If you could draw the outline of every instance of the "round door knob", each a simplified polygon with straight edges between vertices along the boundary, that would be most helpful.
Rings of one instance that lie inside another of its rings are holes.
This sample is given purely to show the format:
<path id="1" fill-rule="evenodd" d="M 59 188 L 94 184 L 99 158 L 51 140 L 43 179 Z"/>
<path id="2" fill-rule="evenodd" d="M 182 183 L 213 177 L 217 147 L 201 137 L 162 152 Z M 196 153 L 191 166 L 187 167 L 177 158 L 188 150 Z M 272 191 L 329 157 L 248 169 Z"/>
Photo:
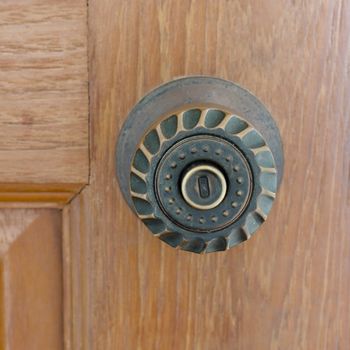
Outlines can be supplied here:
<path id="1" fill-rule="evenodd" d="M 203 253 L 226 250 L 250 238 L 266 219 L 271 209 L 282 177 L 283 165 L 283 156 L 282 145 L 278 129 L 272 118 L 263 105 L 251 94 L 233 83 L 216 78 L 204 77 L 189 77 L 173 81 L 157 88 L 141 100 L 131 112 L 120 133 L 116 152 L 117 164 L 117 174 L 122 192 L 130 206 L 153 234 L 171 246 L 197 253 Z"/>

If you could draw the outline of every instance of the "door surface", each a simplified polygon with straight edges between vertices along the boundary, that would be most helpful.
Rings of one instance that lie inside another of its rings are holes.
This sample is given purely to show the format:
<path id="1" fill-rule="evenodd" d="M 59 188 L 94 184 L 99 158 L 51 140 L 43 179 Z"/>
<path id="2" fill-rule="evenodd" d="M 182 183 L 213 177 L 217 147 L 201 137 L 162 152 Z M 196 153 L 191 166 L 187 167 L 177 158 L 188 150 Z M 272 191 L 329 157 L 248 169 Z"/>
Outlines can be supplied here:
<path id="1" fill-rule="evenodd" d="M 0 176 L 1 318 L 0 322 L 1 348 L 8 349 L 211 349 L 303 349 L 350 349 L 350 172 L 349 118 L 350 114 L 350 2 L 331 0 L 289 1 L 227 0 L 127 1 L 123 0 L 85 1 L 0 0 Z M 152 236 L 123 201 L 115 176 L 115 148 L 118 132 L 134 104 L 151 89 L 176 77 L 203 74 L 231 80 L 247 88 L 262 100 L 276 120 L 282 135 L 285 159 L 284 179 L 275 204 L 266 223 L 250 240 L 227 252 L 199 255 L 172 249 Z"/>

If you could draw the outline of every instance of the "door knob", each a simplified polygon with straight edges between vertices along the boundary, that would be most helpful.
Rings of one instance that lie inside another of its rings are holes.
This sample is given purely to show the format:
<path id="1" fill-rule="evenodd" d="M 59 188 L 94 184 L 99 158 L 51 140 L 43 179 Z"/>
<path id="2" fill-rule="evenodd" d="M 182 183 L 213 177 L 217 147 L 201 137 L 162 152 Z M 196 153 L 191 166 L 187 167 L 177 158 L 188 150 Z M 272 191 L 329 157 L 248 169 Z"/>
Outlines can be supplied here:
<path id="1" fill-rule="evenodd" d="M 188 77 L 172 81 L 157 88 L 142 99 L 130 113 L 120 133 L 116 150 L 117 175 L 122 193 L 129 205 L 152 233 L 170 246 L 197 253 L 204 253 L 226 250 L 250 238 L 266 219 L 272 207 L 282 177 L 283 167 L 283 150 L 278 128 L 266 108 L 254 96 L 244 89 L 231 82 L 211 77 Z"/>

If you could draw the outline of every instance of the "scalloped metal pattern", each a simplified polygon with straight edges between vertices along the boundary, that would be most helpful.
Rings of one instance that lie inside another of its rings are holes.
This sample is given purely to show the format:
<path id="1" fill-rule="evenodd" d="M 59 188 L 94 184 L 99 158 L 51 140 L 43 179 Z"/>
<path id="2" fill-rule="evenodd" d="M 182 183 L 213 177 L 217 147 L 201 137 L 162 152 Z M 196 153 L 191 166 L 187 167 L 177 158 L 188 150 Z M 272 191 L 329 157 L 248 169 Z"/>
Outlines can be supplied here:
<path id="1" fill-rule="evenodd" d="M 277 188 L 277 172 L 274 158 L 270 149 L 260 133 L 249 123 L 241 117 L 221 108 L 209 106 L 188 106 L 167 115 L 146 132 L 134 155 L 130 172 L 130 192 L 136 213 L 153 234 L 172 247 L 197 253 L 207 253 L 226 250 L 250 238 L 263 223 L 266 219 L 271 209 L 276 196 Z M 253 176 L 252 180 L 254 189 L 249 205 L 233 224 L 221 231 L 206 233 L 192 232 L 188 229 L 179 228 L 164 215 L 157 201 L 154 183 L 154 178 L 158 163 L 167 150 L 177 142 L 194 135 L 210 135 L 221 137 L 230 142 L 241 151 L 246 158 L 253 171 Z"/>

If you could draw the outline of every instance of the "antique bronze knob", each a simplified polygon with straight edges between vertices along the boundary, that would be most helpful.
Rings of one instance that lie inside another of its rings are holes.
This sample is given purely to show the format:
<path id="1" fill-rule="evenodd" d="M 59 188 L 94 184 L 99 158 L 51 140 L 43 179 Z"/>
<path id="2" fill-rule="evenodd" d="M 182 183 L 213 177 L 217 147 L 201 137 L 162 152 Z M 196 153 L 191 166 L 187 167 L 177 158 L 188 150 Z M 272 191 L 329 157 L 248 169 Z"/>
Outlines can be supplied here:
<path id="1" fill-rule="evenodd" d="M 250 238 L 265 220 L 271 209 L 282 177 L 283 165 L 283 156 L 282 145 L 278 129 L 271 116 L 262 104 L 250 93 L 231 82 L 211 77 L 189 77 L 173 81 L 157 88 L 141 100 L 130 113 L 120 133 L 116 152 L 117 164 L 117 174 L 122 192 L 129 205 L 152 233 L 171 246 L 197 253 L 204 253 L 226 250 Z"/>

